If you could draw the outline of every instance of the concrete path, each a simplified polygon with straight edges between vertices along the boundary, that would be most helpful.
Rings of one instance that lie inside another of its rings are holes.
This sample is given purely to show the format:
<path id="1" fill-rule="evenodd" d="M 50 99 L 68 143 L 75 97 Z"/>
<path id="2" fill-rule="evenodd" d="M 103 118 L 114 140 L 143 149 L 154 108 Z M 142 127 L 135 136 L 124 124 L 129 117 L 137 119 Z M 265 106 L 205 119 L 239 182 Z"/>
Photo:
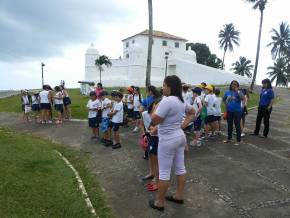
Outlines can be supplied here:
<path id="1" fill-rule="evenodd" d="M 138 135 L 131 133 L 132 128 L 122 130 L 123 148 L 119 150 L 114 150 L 105 147 L 98 143 L 89 140 L 90 133 L 86 122 L 66 122 L 60 127 L 49 125 L 23 124 L 16 115 L 0 113 L 0 123 L 13 129 L 30 133 L 47 138 L 90 154 L 89 164 L 108 197 L 109 204 L 112 208 L 116 217 L 128 218 L 175 217 L 221 218 L 246 217 L 271 218 L 290 217 L 290 108 L 290 90 L 279 90 L 278 94 L 283 100 L 274 107 L 271 119 L 271 131 L 268 139 L 261 139 L 256 137 L 246 136 L 240 146 L 222 144 L 223 136 L 210 141 L 200 148 L 191 148 L 186 154 L 186 165 L 188 172 L 186 184 L 185 205 L 181 206 L 167 203 L 165 213 L 155 212 L 148 208 L 148 199 L 155 197 L 147 192 L 141 179 L 147 172 L 147 161 L 142 158 L 143 154 L 138 145 Z M 247 120 L 247 131 L 252 132 L 255 121 L 256 111 L 251 111 Z M 174 191 L 174 180 L 170 191 Z"/>

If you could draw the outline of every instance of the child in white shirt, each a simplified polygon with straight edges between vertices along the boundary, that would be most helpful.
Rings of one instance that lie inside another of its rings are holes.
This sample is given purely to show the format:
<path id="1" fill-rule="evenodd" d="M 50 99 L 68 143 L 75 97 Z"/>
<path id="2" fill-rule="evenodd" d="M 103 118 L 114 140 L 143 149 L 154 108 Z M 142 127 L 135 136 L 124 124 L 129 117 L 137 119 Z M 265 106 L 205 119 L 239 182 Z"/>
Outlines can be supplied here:
<path id="1" fill-rule="evenodd" d="M 142 101 L 142 97 L 140 92 L 140 88 L 138 87 L 134 87 L 133 103 L 134 109 L 133 113 L 133 117 L 135 121 L 135 127 L 133 131 L 134 133 L 138 132 L 140 126 L 141 116 L 140 111 L 139 111 Z"/>
<path id="2" fill-rule="evenodd" d="M 110 123 L 110 133 L 112 129 L 114 134 L 113 138 L 114 144 L 113 142 L 112 149 L 117 149 L 122 147 L 120 141 L 119 127 L 122 125 L 123 121 L 123 117 L 124 115 L 122 97 L 123 99 L 123 94 L 119 92 L 115 92 L 112 96 L 115 102 L 114 104 L 113 111 L 109 112 L 108 115 L 108 116 L 113 118 L 112 119 Z"/>
<path id="3" fill-rule="evenodd" d="M 99 99 L 97 99 L 96 93 L 95 91 L 91 91 L 90 94 L 90 99 L 87 104 L 88 114 L 88 122 L 89 126 L 92 130 L 92 135 L 91 139 L 97 139 L 99 136 L 99 124 L 97 120 L 97 114 L 100 107 L 101 107 Z"/>
<path id="4" fill-rule="evenodd" d="M 105 92 L 101 92 L 99 96 L 100 96 L 101 107 L 102 111 L 102 119 L 101 124 L 100 126 L 101 130 L 104 134 L 103 139 L 102 137 L 101 142 L 105 144 L 105 146 L 108 142 L 112 142 L 110 140 L 109 130 L 109 126 L 110 118 L 108 117 L 108 113 L 110 113 L 112 105 L 112 104 L 111 100 L 106 97 L 107 96 L 107 92 L 103 91 Z"/>
<path id="5" fill-rule="evenodd" d="M 212 86 L 211 85 L 207 85 L 205 88 L 206 96 L 204 101 L 207 109 L 207 115 L 204 122 L 205 122 L 205 137 L 208 137 L 210 130 L 213 134 L 216 129 L 216 123 L 217 123 L 214 115 L 216 113 L 214 105 L 216 100 L 216 97 L 213 92 L 214 90 Z"/>
<path id="6" fill-rule="evenodd" d="M 220 97 L 220 91 L 219 89 L 215 89 L 216 100 L 214 104 L 215 108 L 215 118 L 217 122 L 217 133 L 220 134 L 221 134 L 221 109 L 222 97 Z"/>

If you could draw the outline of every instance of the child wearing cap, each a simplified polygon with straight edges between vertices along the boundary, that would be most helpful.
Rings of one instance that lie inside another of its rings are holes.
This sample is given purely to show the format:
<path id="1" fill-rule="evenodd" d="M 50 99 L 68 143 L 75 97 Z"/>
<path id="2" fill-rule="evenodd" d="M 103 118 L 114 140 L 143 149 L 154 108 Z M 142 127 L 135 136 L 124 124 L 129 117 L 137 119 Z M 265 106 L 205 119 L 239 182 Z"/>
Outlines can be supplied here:
<path id="1" fill-rule="evenodd" d="M 110 120 L 108 116 L 108 114 L 111 110 L 112 103 L 111 100 L 106 97 L 109 94 L 105 91 L 103 92 L 101 92 L 99 96 L 100 96 L 101 107 L 102 111 L 102 120 L 100 126 L 101 132 L 104 134 L 102 140 L 101 138 L 101 142 L 105 144 L 106 146 L 106 143 L 110 142 L 109 128 L 109 124 Z"/>
<path id="2" fill-rule="evenodd" d="M 134 87 L 132 86 L 128 87 L 127 90 L 128 94 L 126 100 L 128 110 L 127 113 L 129 119 L 132 119 L 133 117 L 133 110 L 134 106 L 133 105 L 133 99 Z"/>
<path id="3" fill-rule="evenodd" d="M 31 98 L 32 102 L 32 110 L 34 114 L 35 120 L 36 123 L 40 122 L 40 100 L 39 93 L 34 93 Z"/>
<path id="4" fill-rule="evenodd" d="M 192 146 L 201 146 L 200 135 L 201 137 L 201 128 L 202 122 L 201 117 L 202 105 L 202 101 L 200 96 L 202 91 L 202 89 L 198 87 L 197 87 L 193 89 L 192 90 L 194 100 L 193 102 L 193 106 L 196 112 L 195 117 L 196 117 L 194 121 L 194 129 L 195 137 L 191 143 L 189 144 Z"/>
<path id="5" fill-rule="evenodd" d="M 56 86 L 55 89 L 56 94 L 54 95 L 53 100 L 54 98 L 54 103 L 55 109 L 57 112 L 57 117 L 56 124 L 61 124 L 62 122 L 63 106 L 63 95 L 59 86 Z"/>
<path id="6" fill-rule="evenodd" d="M 207 115 L 204 121 L 205 125 L 205 137 L 206 139 L 209 135 L 210 137 L 209 132 L 212 131 L 212 134 L 216 129 L 216 123 L 217 123 L 214 115 L 216 114 L 215 108 L 214 103 L 215 105 L 216 98 L 213 92 L 214 91 L 212 86 L 208 84 L 205 88 L 205 92 L 206 94 L 204 102 L 207 110 Z"/>
<path id="7" fill-rule="evenodd" d="M 109 112 L 108 115 L 108 116 L 113 118 L 112 119 L 109 125 L 110 131 L 110 133 L 113 129 L 113 142 L 112 149 L 117 149 L 122 147 L 120 142 L 120 138 L 119 129 L 123 122 L 123 117 L 124 115 L 122 97 L 123 99 L 123 94 L 119 92 L 115 92 L 114 95 L 112 92 L 112 97 L 115 102 L 114 104 L 113 111 Z M 108 142 L 106 145 L 110 145 Z"/>
<path id="8" fill-rule="evenodd" d="M 140 124 L 141 120 L 140 107 L 142 103 L 142 97 L 140 92 L 140 88 L 138 87 L 134 87 L 133 104 L 134 108 L 132 109 L 134 110 L 133 113 L 134 118 L 135 122 L 135 127 L 133 131 L 135 133 L 139 131 Z"/>
<path id="9" fill-rule="evenodd" d="M 91 91 L 90 94 L 90 99 L 87 104 L 88 114 L 88 122 L 89 126 L 92 130 L 92 135 L 91 139 L 97 139 L 99 136 L 99 124 L 97 121 L 97 113 L 99 108 L 101 107 L 99 99 L 97 99 L 96 93 L 95 91 Z"/>
<path id="10" fill-rule="evenodd" d="M 31 97 L 28 93 L 28 90 L 22 90 L 21 93 L 21 99 L 23 115 L 23 120 L 24 122 L 28 122 L 30 121 L 29 116 L 30 111 L 31 113 Z"/>

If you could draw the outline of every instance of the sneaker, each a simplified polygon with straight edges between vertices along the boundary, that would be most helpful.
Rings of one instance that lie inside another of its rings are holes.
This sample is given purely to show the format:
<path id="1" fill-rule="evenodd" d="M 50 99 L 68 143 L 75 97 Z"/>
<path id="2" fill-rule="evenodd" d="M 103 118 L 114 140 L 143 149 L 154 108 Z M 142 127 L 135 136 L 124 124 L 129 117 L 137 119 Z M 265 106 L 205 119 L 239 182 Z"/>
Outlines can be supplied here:
<path id="1" fill-rule="evenodd" d="M 46 122 L 50 124 L 53 122 L 50 120 L 48 121 Z"/>
<path id="2" fill-rule="evenodd" d="M 232 143 L 232 140 L 228 140 L 230 139 L 222 141 L 226 144 Z"/>
<path id="3" fill-rule="evenodd" d="M 112 145 L 112 149 L 117 149 L 122 147 L 120 143 L 115 143 L 117 144 Z"/>
<path id="4" fill-rule="evenodd" d="M 241 137 L 245 137 L 246 134 L 245 133 L 241 133 Z"/>
<path id="5" fill-rule="evenodd" d="M 240 144 L 240 142 L 235 142 L 234 144 L 235 146 L 239 146 Z"/>
<path id="6" fill-rule="evenodd" d="M 104 143 L 104 146 L 108 147 L 113 145 L 113 142 L 109 140 L 108 139 L 106 143 Z"/>
<path id="7" fill-rule="evenodd" d="M 268 137 L 264 135 L 260 135 L 259 138 L 267 139 L 266 138 Z"/>
<path id="8" fill-rule="evenodd" d="M 139 129 L 139 127 L 135 127 L 133 131 L 135 133 L 137 133 Z"/>

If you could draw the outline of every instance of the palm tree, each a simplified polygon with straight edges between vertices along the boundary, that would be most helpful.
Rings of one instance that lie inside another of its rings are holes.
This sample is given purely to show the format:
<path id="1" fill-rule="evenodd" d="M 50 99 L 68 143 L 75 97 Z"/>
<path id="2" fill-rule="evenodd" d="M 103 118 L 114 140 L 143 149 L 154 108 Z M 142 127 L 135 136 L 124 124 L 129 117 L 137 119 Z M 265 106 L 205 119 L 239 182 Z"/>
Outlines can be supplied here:
<path id="1" fill-rule="evenodd" d="M 271 53 L 274 60 L 277 58 L 277 55 L 279 59 L 280 58 L 289 54 L 290 44 L 290 28 L 288 24 L 284 22 L 282 22 L 279 27 L 279 30 L 273 29 L 270 31 L 274 34 L 270 37 L 272 38 L 272 42 L 267 45 L 268 47 L 272 46 Z"/>
<path id="2" fill-rule="evenodd" d="M 249 78 L 253 77 L 252 76 L 252 71 L 254 66 L 251 64 L 251 60 L 247 60 L 247 58 L 245 57 L 240 57 L 239 60 L 232 64 L 233 68 L 230 69 L 234 71 L 234 73 L 243 76 L 247 76 Z"/>
<path id="3" fill-rule="evenodd" d="M 269 76 L 272 82 L 276 80 L 276 86 L 280 86 L 279 85 L 286 87 L 288 86 L 288 81 L 287 77 L 289 74 L 289 65 L 286 58 L 278 58 L 274 64 L 274 66 L 272 66 L 268 67 L 269 72 L 267 73 Z"/>
<path id="4" fill-rule="evenodd" d="M 98 69 L 99 69 L 100 72 L 99 76 L 100 74 L 100 79 L 99 81 L 101 84 L 102 80 L 102 76 L 101 76 L 103 69 L 104 71 L 103 65 L 105 65 L 107 67 L 111 67 L 112 65 L 112 64 L 109 58 L 107 58 L 109 57 L 105 55 L 101 55 L 100 57 L 99 55 L 99 58 L 95 60 L 95 64 Z"/>
<path id="5" fill-rule="evenodd" d="M 230 50 L 228 51 L 233 51 L 233 48 L 234 44 L 238 46 L 239 46 L 240 36 L 239 38 L 240 32 L 236 30 L 235 31 L 234 25 L 232 23 L 224 25 L 224 29 L 223 29 L 220 31 L 218 36 L 220 40 L 219 39 L 219 44 L 220 48 L 224 50 L 224 52 L 222 64 L 222 69 L 224 69 L 225 56 L 228 49 Z"/>
<path id="6" fill-rule="evenodd" d="M 153 36 L 153 9 L 152 0 L 148 0 L 148 4 L 149 20 L 149 26 L 148 43 L 148 50 L 147 59 L 146 76 L 146 87 L 149 87 L 151 84 L 151 64 L 152 54 Z"/>
<path id="7" fill-rule="evenodd" d="M 267 0 L 246 0 L 247 2 L 254 3 L 253 10 L 259 9 L 261 15 L 260 18 L 259 32 L 258 39 L 258 43 L 257 47 L 256 58 L 254 72 L 250 88 L 252 91 L 256 80 L 257 73 L 259 60 L 260 50 L 261 36 L 262 32 L 263 20 L 265 7 L 267 3 Z"/>

